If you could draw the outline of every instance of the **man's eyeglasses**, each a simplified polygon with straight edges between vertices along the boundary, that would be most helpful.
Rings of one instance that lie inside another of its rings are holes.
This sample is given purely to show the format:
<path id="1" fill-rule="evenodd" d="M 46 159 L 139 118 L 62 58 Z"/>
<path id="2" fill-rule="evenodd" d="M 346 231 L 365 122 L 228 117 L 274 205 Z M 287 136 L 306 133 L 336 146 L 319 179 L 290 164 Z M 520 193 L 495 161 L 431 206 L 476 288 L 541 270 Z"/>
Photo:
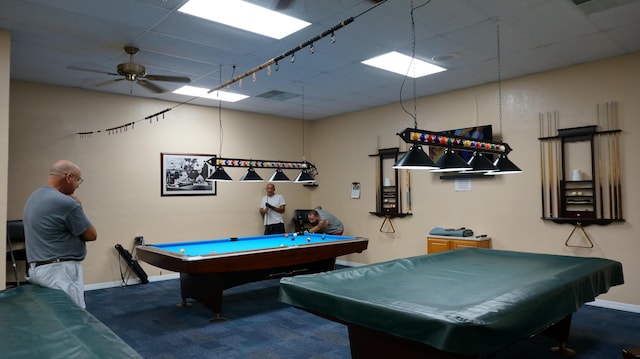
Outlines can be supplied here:
<path id="1" fill-rule="evenodd" d="M 79 186 L 82 182 L 83 184 L 83 178 L 80 176 L 76 175 L 72 173 L 66 173 L 66 175 L 68 175 L 72 177 L 77 177 L 78 184 Z"/>

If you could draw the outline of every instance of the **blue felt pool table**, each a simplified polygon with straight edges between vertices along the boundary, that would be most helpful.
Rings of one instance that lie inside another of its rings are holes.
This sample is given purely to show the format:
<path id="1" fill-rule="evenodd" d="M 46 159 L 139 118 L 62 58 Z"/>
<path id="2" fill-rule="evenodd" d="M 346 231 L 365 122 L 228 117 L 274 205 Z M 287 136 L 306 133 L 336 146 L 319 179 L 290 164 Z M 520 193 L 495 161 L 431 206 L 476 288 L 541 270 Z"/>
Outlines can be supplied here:
<path id="1" fill-rule="evenodd" d="M 187 305 L 187 298 L 196 299 L 215 312 L 217 320 L 222 319 L 221 312 L 223 293 L 224 289 L 251 282 L 300 274 L 328 271 L 335 268 L 336 257 L 366 250 L 368 245 L 368 239 L 359 237 L 303 233 L 287 233 L 281 234 L 229 238 L 136 246 L 136 253 L 140 260 L 161 268 L 180 273 L 182 304 Z"/>

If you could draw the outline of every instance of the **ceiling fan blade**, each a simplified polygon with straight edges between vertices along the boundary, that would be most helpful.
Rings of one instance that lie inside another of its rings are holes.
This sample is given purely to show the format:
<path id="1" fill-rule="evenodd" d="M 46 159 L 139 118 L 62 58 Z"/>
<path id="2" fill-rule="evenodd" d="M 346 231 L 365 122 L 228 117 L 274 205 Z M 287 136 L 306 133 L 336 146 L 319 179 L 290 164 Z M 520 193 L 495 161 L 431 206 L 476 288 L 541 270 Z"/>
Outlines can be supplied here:
<path id="1" fill-rule="evenodd" d="M 275 6 L 275 9 L 278 10 L 289 8 L 292 4 L 293 0 L 278 0 Z"/>
<path id="2" fill-rule="evenodd" d="M 152 75 L 148 74 L 144 76 L 145 79 L 155 81 L 175 82 L 184 83 L 190 83 L 190 79 L 187 77 L 172 76 Z"/>
<path id="3" fill-rule="evenodd" d="M 152 91 L 158 93 L 162 93 L 167 91 L 161 87 L 154 84 L 144 79 L 140 79 L 136 82 L 140 85 Z"/>
<path id="4" fill-rule="evenodd" d="M 68 67 L 68 69 L 73 70 L 89 72 L 96 73 L 105 74 L 115 76 L 120 76 L 119 74 L 115 73 L 97 70 L 93 69 L 89 69 L 71 66 Z"/>
<path id="5" fill-rule="evenodd" d="M 100 87 L 108 85 L 112 83 L 117 82 L 124 80 L 126 79 L 124 78 L 118 78 L 120 79 L 116 79 L 102 82 L 95 85 L 96 87 Z"/>

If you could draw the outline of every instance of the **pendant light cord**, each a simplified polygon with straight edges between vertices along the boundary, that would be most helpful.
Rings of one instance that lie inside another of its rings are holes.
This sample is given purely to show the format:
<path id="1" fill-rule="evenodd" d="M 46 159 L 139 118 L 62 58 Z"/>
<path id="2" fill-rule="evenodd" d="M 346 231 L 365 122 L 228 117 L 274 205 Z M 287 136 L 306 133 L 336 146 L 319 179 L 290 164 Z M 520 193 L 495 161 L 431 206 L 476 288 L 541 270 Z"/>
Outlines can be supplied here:
<path id="1" fill-rule="evenodd" d="M 502 114 L 502 96 L 501 61 L 501 49 L 500 28 L 500 24 L 498 20 L 497 25 L 497 64 L 498 80 L 499 114 L 500 143 L 503 141 Z"/>
<path id="2" fill-rule="evenodd" d="M 304 87 L 303 85 L 301 92 L 301 107 L 302 127 L 302 160 L 306 162 L 305 155 L 305 117 L 304 96 Z"/>
<path id="3" fill-rule="evenodd" d="M 417 80 L 415 76 L 415 67 L 414 63 L 416 50 L 416 34 L 414 14 L 415 10 L 416 10 L 426 5 L 432 1 L 428 0 L 418 6 L 414 6 L 414 1 L 412 0 L 411 3 L 411 9 L 410 13 L 411 23 L 412 54 L 412 59 L 405 75 L 402 82 L 400 90 L 400 103 L 403 110 L 406 113 L 414 120 L 414 128 L 417 129 L 418 128 L 417 121 L 417 92 L 416 88 L 417 84 Z M 413 78 L 413 112 L 409 112 L 404 106 L 402 99 L 402 91 L 406 82 L 408 76 L 406 75 L 412 70 L 414 71 Z"/>

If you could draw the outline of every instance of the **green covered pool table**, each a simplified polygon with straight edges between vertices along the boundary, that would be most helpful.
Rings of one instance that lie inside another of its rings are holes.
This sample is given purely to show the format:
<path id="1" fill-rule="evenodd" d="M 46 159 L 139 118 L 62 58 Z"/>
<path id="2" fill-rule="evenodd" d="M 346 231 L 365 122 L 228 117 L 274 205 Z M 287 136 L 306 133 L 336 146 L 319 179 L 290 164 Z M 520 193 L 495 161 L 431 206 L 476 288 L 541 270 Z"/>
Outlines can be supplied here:
<path id="1" fill-rule="evenodd" d="M 610 287 L 623 284 L 622 266 L 619 262 L 607 259 L 514 252 L 475 248 L 466 248 L 457 250 L 316 274 L 304 275 L 280 279 L 280 301 L 348 326 L 353 358 L 389 357 L 406 358 L 476 358 L 480 355 L 490 355 L 510 344 L 544 331 L 560 341 L 558 349 L 567 353 L 571 350 L 566 347 L 570 328 L 571 315 L 583 304 L 608 291 Z"/>
<path id="2" fill-rule="evenodd" d="M 136 246 L 136 253 L 140 260 L 161 268 L 180 273 L 182 304 L 187 305 L 186 298 L 192 298 L 198 300 L 216 313 L 215 319 L 221 319 L 223 291 L 234 286 L 256 281 L 293 275 L 333 270 L 335 266 L 336 257 L 366 250 L 368 245 L 368 239 L 351 236 L 340 236 L 320 234 L 306 234 L 288 233 L 282 234 L 219 239 Z"/>

